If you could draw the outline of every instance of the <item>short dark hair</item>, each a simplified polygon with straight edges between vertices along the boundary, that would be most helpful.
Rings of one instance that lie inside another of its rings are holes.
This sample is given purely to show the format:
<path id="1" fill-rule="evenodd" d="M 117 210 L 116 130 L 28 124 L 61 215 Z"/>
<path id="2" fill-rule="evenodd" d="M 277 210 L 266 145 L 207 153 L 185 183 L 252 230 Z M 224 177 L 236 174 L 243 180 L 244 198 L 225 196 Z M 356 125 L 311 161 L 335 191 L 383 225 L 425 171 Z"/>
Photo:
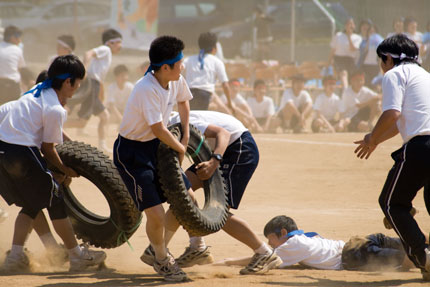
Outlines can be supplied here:
<path id="1" fill-rule="evenodd" d="M 57 38 L 57 39 L 63 42 L 69 46 L 72 51 L 75 49 L 75 41 L 73 36 L 71 35 L 62 35 Z"/>
<path id="2" fill-rule="evenodd" d="M 117 38 L 121 38 L 122 40 L 122 36 L 121 33 L 116 30 L 111 28 L 104 31 L 102 35 L 102 44 L 104 44 L 110 40 Z"/>
<path id="3" fill-rule="evenodd" d="M 213 33 L 209 32 L 206 32 L 199 35 L 198 42 L 199 48 L 204 50 L 206 54 L 207 53 L 210 52 L 214 48 L 216 47 L 217 39 L 217 35 Z"/>
<path id="4" fill-rule="evenodd" d="M 266 85 L 265 81 L 262 79 L 256 79 L 254 82 L 253 88 L 255 89 L 257 86 L 262 85 Z"/>
<path id="5" fill-rule="evenodd" d="M 4 36 L 4 40 L 5 42 L 9 42 L 12 37 L 21 37 L 22 33 L 22 30 L 15 26 L 11 25 L 5 28 L 3 36 Z"/>
<path id="6" fill-rule="evenodd" d="M 397 65 L 403 62 L 409 62 L 414 63 L 419 65 L 417 60 L 419 52 L 419 49 L 415 42 L 407 37 L 406 35 L 402 34 L 396 34 L 384 40 L 377 48 L 377 54 L 380 59 L 385 63 L 387 59 L 387 55 L 388 53 L 396 55 L 406 54 L 406 58 L 402 59 L 398 58 L 393 58 L 394 65 Z"/>
<path id="7" fill-rule="evenodd" d="M 50 66 L 48 70 L 48 78 L 52 80 L 52 88 L 59 90 L 66 79 L 59 79 L 55 77 L 62 74 L 69 73 L 71 80 L 71 84 L 74 85 L 76 79 L 83 79 L 85 75 L 85 68 L 84 66 L 77 56 L 69 54 L 71 55 L 67 55 L 56 57 Z"/>
<path id="8" fill-rule="evenodd" d="M 152 41 L 150 47 L 149 54 L 149 58 L 151 63 L 160 63 L 166 60 L 174 59 L 184 48 L 184 44 L 183 41 L 173 36 L 161 36 Z M 161 67 L 156 66 L 152 66 L 154 71 L 158 71 Z M 168 66 L 173 68 L 174 64 Z"/>
<path id="9" fill-rule="evenodd" d="M 266 237 L 270 234 L 275 233 L 279 238 L 281 235 L 281 230 L 284 229 L 288 232 L 287 233 L 297 230 L 298 230 L 298 228 L 294 220 L 290 217 L 284 215 L 280 215 L 273 218 L 265 225 L 264 230 L 264 236 Z"/>
<path id="10" fill-rule="evenodd" d="M 44 69 L 46 70 L 42 70 L 37 77 L 36 82 L 36 84 L 40 83 L 46 80 L 47 78 L 48 80 L 48 70 Z"/>
<path id="11" fill-rule="evenodd" d="M 326 83 L 332 81 L 336 82 L 336 78 L 332 75 L 327 75 L 323 77 L 322 81 L 323 85 L 326 85 Z"/>
<path id="12" fill-rule="evenodd" d="M 116 66 L 113 71 L 115 77 L 116 76 L 117 76 L 121 74 L 122 73 L 124 73 L 129 71 L 127 67 L 123 64 L 120 64 Z"/>
<path id="13" fill-rule="evenodd" d="M 365 74 L 364 70 L 360 68 L 357 68 L 353 70 L 349 73 L 348 77 L 349 79 L 350 80 L 356 76 L 360 75 L 365 76 Z"/>

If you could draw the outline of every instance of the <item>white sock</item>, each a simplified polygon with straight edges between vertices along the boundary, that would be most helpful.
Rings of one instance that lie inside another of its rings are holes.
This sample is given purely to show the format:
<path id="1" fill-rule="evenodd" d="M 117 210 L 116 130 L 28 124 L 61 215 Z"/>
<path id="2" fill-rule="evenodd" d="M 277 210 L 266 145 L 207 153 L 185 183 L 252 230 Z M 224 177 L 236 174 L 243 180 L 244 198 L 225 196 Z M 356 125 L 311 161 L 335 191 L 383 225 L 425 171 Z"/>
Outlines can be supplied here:
<path id="1" fill-rule="evenodd" d="M 190 237 L 189 243 L 190 241 L 190 246 L 192 249 L 200 251 L 204 251 L 206 249 L 206 245 L 204 240 L 203 237 Z"/>
<path id="2" fill-rule="evenodd" d="M 48 232 L 40 236 L 40 238 L 42 242 L 46 249 L 50 249 L 59 248 L 59 245 L 53 236 L 52 233 Z"/>
<path id="3" fill-rule="evenodd" d="M 17 256 L 24 252 L 24 246 L 18 245 L 12 245 L 11 251 L 10 252 L 10 256 Z"/>
<path id="4" fill-rule="evenodd" d="M 82 256 L 82 251 L 80 246 L 78 245 L 71 249 L 68 249 L 69 257 L 72 258 L 78 258 Z"/>
<path id="5" fill-rule="evenodd" d="M 267 255 L 272 253 L 272 251 L 267 244 L 263 242 L 261 246 L 253 251 L 255 252 L 255 253 L 263 255 Z"/>

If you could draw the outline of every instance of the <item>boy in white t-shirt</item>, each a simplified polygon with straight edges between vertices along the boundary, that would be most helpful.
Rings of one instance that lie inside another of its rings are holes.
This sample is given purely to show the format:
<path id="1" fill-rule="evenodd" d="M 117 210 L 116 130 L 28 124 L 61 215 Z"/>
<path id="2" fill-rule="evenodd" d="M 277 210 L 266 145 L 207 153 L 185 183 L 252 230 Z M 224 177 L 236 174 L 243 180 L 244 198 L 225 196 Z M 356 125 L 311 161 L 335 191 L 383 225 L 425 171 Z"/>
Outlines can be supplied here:
<path id="1" fill-rule="evenodd" d="M 113 71 L 115 78 L 115 82 L 109 85 L 107 89 L 107 95 L 106 104 L 111 116 L 115 123 L 120 123 L 124 112 L 127 101 L 133 89 L 134 85 L 128 81 L 129 73 L 128 69 L 125 65 L 121 64 L 115 67 Z"/>
<path id="2" fill-rule="evenodd" d="M 364 86 L 365 80 L 365 76 L 363 70 L 356 70 L 351 73 L 349 83 L 350 81 L 350 86 L 344 90 L 342 97 L 341 112 L 341 117 L 343 121 L 343 127 L 340 128 L 344 131 L 355 132 L 363 132 L 367 131 L 371 128 L 373 121 L 380 112 L 380 104 L 381 96 L 367 87 Z"/>
<path id="3" fill-rule="evenodd" d="M 112 55 L 120 52 L 122 45 L 122 35 L 117 31 L 113 29 L 108 29 L 103 32 L 102 37 L 102 41 L 103 45 L 85 52 L 84 65 L 89 68 L 87 78 L 83 84 L 82 90 L 89 92 L 85 97 L 78 112 L 78 115 L 81 120 L 81 128 L 83 128 L 88 120 L 93 115 L 99 117 L 98 131 L 99 143 L 98 147 L 105 152 L 111 152 L 111 149 L 106 146 L 106 128 L 109 117 L 109 113 L 103 104 L 104 96 L 104 87 L 103 82 L 110 67 L 112 60 Z"/>
<path id="4" fill-rule="evenodd" d="M 190 110 L 208 110 L 209 105 L 210 103 L 211 95 L 215 93 L 215 85 L 218 80 L 221 83 L 224 93 L 227 97 L 228 106 L 233 113 L 233 107 L 231 102 L 230 91 L 228 84 L 228 79 L 224 63 L 219 58 L 214 55 L 217 53 L 216 43 L 217 45 L 217 38 L 216 34 L 209 32 L 200 34 L 198 41 L 198 43 L 200 50 L 199 54 L 188 57 L 184 62 L 185 68 L 184 75 L 187 82 L 193 95 L 193 100 L 190 101 Z"/>
<path id="5" fill-rule="evenodd" d="M 212 111 L 190 111 L 190 124 L 194 125 L 198 130 L 208 138 L 216 139 L 211 159 L 188 168 L 186 174 L 192 184 L 193 192 L 203 187 L 203 182 L 211 177 L 219 167 L 227 187 L 227 199 L 230 208 L 237 210 L 248 183 L 257 167 L 259 159 L 259 153 L 258 148 L 251 134 L 240 121 L 230 115 Z M 264 273 L 280 264 L 280 260 L 266 244 L 258 238 L 247 223 L 229 211 L 228 217 L 223 229 L 229 235 L 251 248 L 254 252 L 252 263 L 239 272 L 243 275 Z M 190 245 L 177 260 L 178 264 L 182 267 L 190 267 L 196 264 L 202 265 L 212 263 L 213 259 L 202 237 L 190 237 Z M 147 249 L 141 258 L 144 262 L 149 263 L 154 260 Z M 180 117 L 176 114 L 169 119 L 171 124 L 180 122 Z M 176 225 L 170 224 L 168 229 L 175 233 L 179 225 L 176 221 Z"/>
<path id="6" fill-rule="evenodd" d="M 22 31 L 18 28 L 14 26 L 7 26 L 4 32 L 4 40 L 0 44 L 0 105 L 19 98 L 21 94 L 20 83 L 21 77 L 18 69 L 25 66 L 25 64 L 22 49 L 18 46 L 21 42 Z"/>
<path id="7" fill-rule="evenodd" d="M 101 251 L 92 251 L 85 247 L 80 247 L 77 243 L 72 226 L 67 216 L 62 195 L 59 189 L 59 183 L 63 182 L 66 177 L 75 177 L 79 176 L 74 170 L 64 164 L 55 149 L 56 142 L 60 144 L 67 138 L 62 129 L 68 113 L 63 107 L 79 87 L 85 73 L 85 68 L 75 55 L 57 57 L 48 69 L 48 79 L 36 86 L 17 100 L 4 104 L 0 108 L 0 193 L 9 205 L 14 204 L 22 208 L 16 219 L 12 247 L 1 269 L 11 272 L 21 272 L 30 270 L 29 260 L 24 251 L 24 244 L 33 224 L 34 220 L 42 209 L 47 208 L 54 227 L 68 249 L 71 271 L 79 271 L 101 263 L 105 260 L 106 254 Z M 63 176 L 51 172 L 47 167 L 47 160 L 65 175 Z"/>
<path id="8" fill-rule="evenodd" d="M 271 119 L 275 112 L 275 108 L 273 100 L 271 97 L 266 96 L 267 88 L 265 82 L 261 79 L 257 79 L 254 83 L 254 92 L 253 96 L 248 98 L 247 102 L 251 109 L 253 115 L 257 121 L 260 126 L 262 127 L 265 132 L 269 131 L 271 124 Z"/>
<path id="9" fill-rule="evenodd" d="M 230 79 L 229 84 L 231 95 L 232 104 L 235 110 L 235 117 L 240 121 L 248 128 L 253 132 L 263 132 L 263 129 L 253 115 L 252 111 L 245 98 L 240 94 L 240 90 L 241 84 L 239 80 L 235 79 Z M 217 111 L 228 114 L 231 114 L 231 110 L 227 107 L 228 103 L 228 98 L 224 95 L 220 97 L 213 93 L 209 109 Z"/>
<path id="10" fill-rule="evenodd" d="M 138 209 L 145 212 L 147 218 L 146 231 L 149 240 L 155 254 L 154 269 L 168 281 L 182 281 L 187 279 L 186 274 L 180 269 L 172 255 L 167 250 L 164 238 L 170 236 L 163 224 L 168 224 L 162 204 L 167 200 L 161 188 L 157 174 L 157 150 L 161 141 L 179 153 L 179 161 L 182 163 L 189 140 L 189 101 L 193 98 L 185 80 L 181 75 L 182 61 L 184 45 L 182 41 L 172 36 L 162 36 L 155 39 L 151 44 L 149 52 L 150 65 L 145 76 L 138 80 L 128 100 L 120 127 L 119 135 L 114 145 L 114 162 L 126 186 Z M 170 114 L 175 104 L 177 104 L 181 120 L 183 135 L 180 142 L 167 129 Z M 184 173 L 184 181 L 189 191 L 191 186 Z"/>
<path id="11" fill-rule="evenodd" d="M 299 230 L 294 220 L 290 217 L 282 215 L 273 218 L 264 226 L 264 234 L 276 254 L 281 258 L 282 263 L 278 268 L 283 268 L 297 264 L 307 267 L 326 270 L 358 270 L 375 271 L 389 268 L 403 271 L 412 267 L 411 263 L 405 255 L 400 239 L 386 236 L 380 233 L 372 234 L 365 237 L 360 237 L 354 236 L 346 243 L 341 240 L 326 239 L 314 232 L 306 232 Z M 217 264 L 238 265 L 243 265 L 249 262 L 249 258 L 244 258 L 236 259 L 225 259 Z"/>
<path id="12" fill-rule="evenodd" d="M 400 238 L 408 256 L 421 271 L 424 281 L 430 281 L 430 251 L 424 234 L 410 212 L 412 208 L 412 202 L 419 190 L 430 181 L 430 169 L 429 165 L 430 157 L 430 74 L 419 65 L 418 61 L 419 49 L 416 43 L 403 34 L 398 34 L 384 40 L 377 48 L 377 52 L 384 75 L 382 82 L 382 113 L 371 133 L 365 135 L 364 139 L 354 142 L 359 145 L 354 151 L 358 157 L 368 159 L 379 144 L 395 136 L 400 133 L 404 143 L 401 148 L 393 152 L 391 156 L 395 162 L 387 176 L 386 181 L 379 198 L 379 203 L 388 221 Z M 427 210 L 430 208 L 430 203 L 425 193 Z"/>
<path id="13" fill-rule="evenodd" d="M 323 81 L 324 92 L 319 95 L 316 99 L 313 107 L 315 114 L 315 116 L 311 126 L 313 132 L 334 132 L 339 131 L 339 117 L 338 119 L 340 108 L 340 99 L 334 92 L 336 83 L 336 79 L 332 76 L 325 76 L 322 81 Z"/>
<path id="14" fill-rule="evenodd" d="M 297 74 L 292 77 L 292 88 L 285 90 L 282 96 L 279 109 L 276 115 L 281 121 L 283 128 L 288 128 L 292 130 L 297 133 L 302 132 L 306 130 L 307 121 L 312 113 L 312 105 L 313 101 L 310 95 L 304 88 L 304 84 L 306 80 L 302 74 Z"/>

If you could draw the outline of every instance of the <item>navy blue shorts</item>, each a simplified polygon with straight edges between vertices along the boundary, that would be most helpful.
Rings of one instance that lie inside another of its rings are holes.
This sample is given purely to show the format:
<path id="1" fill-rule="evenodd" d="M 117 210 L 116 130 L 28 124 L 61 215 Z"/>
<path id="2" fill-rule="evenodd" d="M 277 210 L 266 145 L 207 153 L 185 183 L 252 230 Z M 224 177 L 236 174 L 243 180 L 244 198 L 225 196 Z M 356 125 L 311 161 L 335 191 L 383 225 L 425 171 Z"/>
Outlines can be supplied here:
<path id="1" fill-rule="evenodd" d="M 230 207 L 234 209 L 238 208 L 246 187 L 258 165 L 259 159 L 259 153 L 258 148 L 251 134 L 246 131 L 241 136 L 241 137 L 228 146 L 223 156 L 223 159 L 220 165 L 220 170 L 225 181 L 228 193 L 228 202 Z M 196 173 L 195 165 L 192 165 L 188 170 L 194 173 Z"/>
<path id="2" fill-rule="evenodd" d="M 83 100 L 80 109 L 78 113 L 79 118 L 88 120 L 92 115 L 97 116 L 105 110 L 105 107 L 100 99 L 99 95 L 101 86 L 100 82 L 94 79 L 87 79 L 83 81 L 81 89 L 88 92 Z"/>
<path id="3" fill-rule="evenodd" d="M 163 203 L 167 200 L 161 188 L 157 172 L 157 151 L 160 141 L 158 138 L 145 142 L 130 140 L 119 135 L 114 144 L 114 163 L 130 194 L 139 210 L 142 211 L 146 209 Z M 192 186 L 190 184 L 184 173 L 183 177 L 187 190 Z"/>
<path id="4" fill-rule="evenodd" d="M 45 159 L 42 157 L 38 148 L 12 144 L 0 141 L 0 193 L 9 205 L 13 204 L 24 208 L 33 219 L 41 209 L 50 208 L 63 203 L 63 198 L 58 186 L 47 166 Z M 61 214 L 60 218 L 64 218 L 67 216 L 65 212 Z"/>

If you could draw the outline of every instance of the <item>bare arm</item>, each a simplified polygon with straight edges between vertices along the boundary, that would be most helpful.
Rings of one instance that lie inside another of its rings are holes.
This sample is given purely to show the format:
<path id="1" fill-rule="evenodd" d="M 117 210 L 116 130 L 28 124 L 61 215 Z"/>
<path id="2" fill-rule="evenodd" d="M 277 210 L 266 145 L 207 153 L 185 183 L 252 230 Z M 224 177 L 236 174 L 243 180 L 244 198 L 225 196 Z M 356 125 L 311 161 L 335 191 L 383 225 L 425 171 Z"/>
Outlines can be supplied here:
<path id="1" fill-rule="evenodd" d="M 377 145 L 390 138 L 394 136 L 398 133 L 396 123 L 401 114 L 400 111 L 395 110 L 391 109 L 386 111 L 381 115 L 372 132 L 366 135 L 363 140 L 353 142 L 359 145 L 354 151 L 357 155 L 357 157 L 362 158 L 368 159 L 372 152 L 376 149 Z"/>
<path id="2" fill-rule="evenodd" d="M 208 138 L 214 138 L 216 139 L 213 153 L 223 155 L 228 146 L 230 138 L 230 134 L 228 131 L 221 127 L 213 125 L 209 125 L 205 131 L 205 136 Z M 210 178 L 221 163 L 216 159 L 212 157 L 209 160 L 201 163 L 196 166 L 199 179 L 206 180 Z"/>
<path id="3" fill-rule="evenodd" d="M 220 261 L 214 263 L 214 265 L 220 266 L 223 265 L 232 266 L 230 265 L 246 266 L 250 263 L 251 259 L 251 257 L 242 257 L 240 258 L 227 258 Z"/>
<path id="4" fill-rule="evenodd" d="M 78 177 L 79 175 L 71 168 L 64 165 L 55 148 L 55 144 L 53 143 L 47 143 L 43 142 L 41 146 L 41 151 L 48 162 L 49 162 L 67 176 L 72 177 Z"/>
<path id="5" fill-rule="evenodd" d="M 317 115 L 317 118 L 321 119 L 324 123 L 324 124 L 330 131 L 330 132 L 334 133 L 335 131 L 334 127 L 333 127 L 323 114 L 322 115 L 320 111 L 316 111 Z"/>
<path id="6" fill-rule="evenodd" d="M 189 116 L 190 108 L 188 100 L 183 102 L 178 102 L 178 111 L 180 116 L 182 129 L 182 136 L 181 143 L 184 147 L 185 151 L 187 148 L 190 135 L 189 130 Z"/>
<path id="7" fill-rule="evenodd" d="M 96 57 L 96 53 L 95 53 L 94 49 L 92 49 L 85 52 L 84 56 L 83 63 L 86 69 L 87 69 L 92 59 Z"/>
<path id="8" fill-rule="evenodd" d="M 222 85 L 223 91 L 226 96 L 227 100 L 227 105 L 231 110 L 234 116 L 235 111 L 232 103 L 230 89 L 228 83 L 229 82 L 223 82 Z"/>
<path id="9" fill-rule="evenodd" d="M 180 162 L 182 163 L 181 158 L 183 159 L 185 152 L 186 151 L 184 147 L 168 130 L 162 122 L 158 122 L 150 126 L 151 130 L 158 139 L 167 145 L 171 148 L 179 153 Z"/>

